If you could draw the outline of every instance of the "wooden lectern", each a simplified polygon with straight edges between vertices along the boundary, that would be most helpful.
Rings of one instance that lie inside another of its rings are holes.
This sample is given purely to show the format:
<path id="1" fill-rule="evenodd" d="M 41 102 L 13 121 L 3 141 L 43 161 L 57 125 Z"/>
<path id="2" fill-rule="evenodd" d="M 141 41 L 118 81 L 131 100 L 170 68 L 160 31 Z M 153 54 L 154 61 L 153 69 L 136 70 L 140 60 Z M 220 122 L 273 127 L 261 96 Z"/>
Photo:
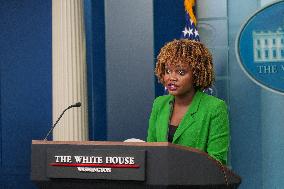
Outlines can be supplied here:
<path id="1" fill-rule="evenodd" d="M 148 188 L 196 188 L 200 189 L 207 188 L 226 189 L 230 188 L 234 189 L 238 187 L 241 181 L 240 177 L 205 153 L 195 149 L 181 146 L 170 143 L 122 142 L 98 142 L 94 141 L 76 142 L 42 141 L 32 140 L 31 169 L 31 179 L 39 188 L 58 189 L 66 188 L 71 189 L 76 188 L 91 189 L 96 188 L 100 189 L 117 188 L 125 189 Z"/>

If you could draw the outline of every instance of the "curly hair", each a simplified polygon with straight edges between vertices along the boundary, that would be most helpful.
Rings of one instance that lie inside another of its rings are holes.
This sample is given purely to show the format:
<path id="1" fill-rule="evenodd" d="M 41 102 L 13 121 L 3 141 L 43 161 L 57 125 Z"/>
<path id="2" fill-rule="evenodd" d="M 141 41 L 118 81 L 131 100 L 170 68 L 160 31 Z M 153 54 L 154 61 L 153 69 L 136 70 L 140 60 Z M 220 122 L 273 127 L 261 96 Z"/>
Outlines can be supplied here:
<path id="1" fill-rule="evenodd" d="M 193 74 L 193 84 L 195 89 L 200 89 L 202 90 L 209 87 L 213 85 L 214 79 L 214 70 L 212 60 L 212 56 L 209 50 L 205 46 L 205 45 L 199 42 L 191 40 L 185 39 L 179 40 L 174 40 L 168 43 L 163 47 L 162 47 L 158 56 L 157 57 L 157 61 L 155 71 L 156 76 L 157 76 L 160 83 L 164 84 L 163 77 L 165 74 L 165 65 L 171 65 L 176 66 L 188 64 L 192 70 Z"/>

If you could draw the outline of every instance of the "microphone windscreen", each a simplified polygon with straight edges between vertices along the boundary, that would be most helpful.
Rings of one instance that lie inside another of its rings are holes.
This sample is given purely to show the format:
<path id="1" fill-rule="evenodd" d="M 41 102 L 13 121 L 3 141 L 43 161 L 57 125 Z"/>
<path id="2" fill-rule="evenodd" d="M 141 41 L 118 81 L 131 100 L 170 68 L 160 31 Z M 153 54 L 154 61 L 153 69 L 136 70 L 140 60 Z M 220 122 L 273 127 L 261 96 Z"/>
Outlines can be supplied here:
<path id="1" fill-rule="evenodd" d="M 81 102 L 76 102 L 78 103 L 74 104 L 74 107 L 81 107 Z"/>

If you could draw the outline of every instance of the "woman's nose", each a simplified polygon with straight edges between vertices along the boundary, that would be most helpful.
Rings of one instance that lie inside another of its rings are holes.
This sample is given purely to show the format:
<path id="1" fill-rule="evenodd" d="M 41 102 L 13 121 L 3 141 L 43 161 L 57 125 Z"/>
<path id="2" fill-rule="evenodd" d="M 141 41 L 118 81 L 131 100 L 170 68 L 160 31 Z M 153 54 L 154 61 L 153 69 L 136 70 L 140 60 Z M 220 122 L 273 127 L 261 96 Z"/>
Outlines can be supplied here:
<path id="1" fill-rule="evenodd" d="M 176 75 L 173 71 L 171 74 L 170 72 L 170 78 L 169 76 L 170 80 L 171 81 L 176 81 L 177 79 Z"/>

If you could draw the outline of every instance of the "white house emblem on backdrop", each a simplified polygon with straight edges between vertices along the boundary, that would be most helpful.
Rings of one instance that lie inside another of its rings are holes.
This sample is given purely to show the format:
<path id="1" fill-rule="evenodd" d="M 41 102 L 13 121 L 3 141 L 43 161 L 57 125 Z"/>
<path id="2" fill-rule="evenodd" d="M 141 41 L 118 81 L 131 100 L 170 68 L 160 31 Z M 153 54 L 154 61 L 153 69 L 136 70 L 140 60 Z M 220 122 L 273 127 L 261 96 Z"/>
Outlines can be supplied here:
<path id="1" fill-rule="evenodd" d="M 242 28 L 236 42 L 236 53 L 240 64 L 245 73 L 257 84 L 264 88 L 277 93 L 284 94 L 284 1 L 280 1 L 267 6 L 260 10 L 252 16 L 249 19 Z"/>

